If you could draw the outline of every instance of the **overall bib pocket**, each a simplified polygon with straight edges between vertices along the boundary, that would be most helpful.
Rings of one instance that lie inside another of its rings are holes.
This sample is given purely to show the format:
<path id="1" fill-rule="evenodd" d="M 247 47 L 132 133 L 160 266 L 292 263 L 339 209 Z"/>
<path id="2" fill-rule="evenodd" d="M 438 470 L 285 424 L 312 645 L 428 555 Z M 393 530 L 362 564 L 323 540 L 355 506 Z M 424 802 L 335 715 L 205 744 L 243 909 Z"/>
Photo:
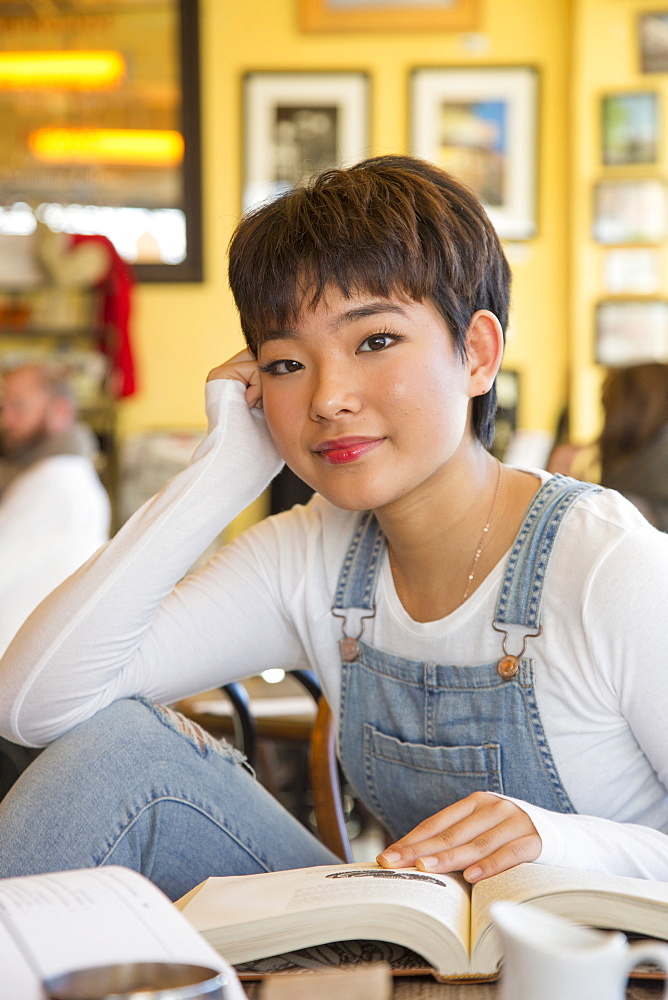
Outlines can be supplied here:
<path id="1" fill-rule="evenodd" d="M 373 803 L 374 811 L 395 837 L 404 835 L 419 822 L 474 791 L 487 791 L 503 794 L 500 744 L 488 743 L 478 746 L 443 746 L 404 742 L 366 723 L 364 727 L 364 761 L 366 796 Z"/>

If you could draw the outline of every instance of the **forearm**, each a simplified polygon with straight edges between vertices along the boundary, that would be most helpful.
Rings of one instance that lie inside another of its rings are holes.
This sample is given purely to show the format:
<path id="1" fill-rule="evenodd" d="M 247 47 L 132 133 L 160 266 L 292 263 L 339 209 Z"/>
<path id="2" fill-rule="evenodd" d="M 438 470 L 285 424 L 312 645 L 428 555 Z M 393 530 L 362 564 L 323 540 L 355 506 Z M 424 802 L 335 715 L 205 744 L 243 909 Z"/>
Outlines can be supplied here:
<path id="1" fill-rule="evenodd" d="M 516 799 L 509 799 L 525 811 L 533 823 L 541 839 L 542 849 L 537 861 L 546 865 L 656 880 L 668 881 L 668 836 L 663 832 L 644 826 L 584 815 L 555 813 Z"/>
<path id="2" fill-rule="evenodd" d="M 132 517 L 117 536 L 45 601 L 22 628 L 0 664 L 0 731 L 13 739 L 39 745 L 48 741 L 117 698 L 144 691 L 136 668 L 163 601 L 199 555 L 235 516 L 260 493 L 281 466 L 261 416 L 248 411 L 241 386 L 227 380 L 208 383 L 207 402 L 210 430 L 189 466 Z M 57 713 L 47 711 L 51 701 L 59 707 Z M 146 676 L 147 688 L 153 680 Z"/>

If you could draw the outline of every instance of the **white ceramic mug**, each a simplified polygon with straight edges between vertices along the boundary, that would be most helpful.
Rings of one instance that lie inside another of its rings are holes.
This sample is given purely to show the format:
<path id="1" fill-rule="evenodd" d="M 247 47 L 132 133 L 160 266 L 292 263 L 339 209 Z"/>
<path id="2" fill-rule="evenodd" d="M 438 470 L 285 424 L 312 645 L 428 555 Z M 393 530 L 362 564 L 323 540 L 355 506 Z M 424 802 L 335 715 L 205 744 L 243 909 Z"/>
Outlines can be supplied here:
<path id="1" fill-rule="evenodd" d="M 498 901 L 491 905 L 490 912 L 503 944 L 504 957 L 498 996 L 502 1000 L 624 1000 L 628 977 L 633 968 L 643 962 L 653 962 L 668 972 L 668 945 L 647 941 L 630 944 L 622 933 L 606 932 L 580 926 L 529 905 Z M 668 980 L 664 986 L 663 998 L 668 998 Z"/>

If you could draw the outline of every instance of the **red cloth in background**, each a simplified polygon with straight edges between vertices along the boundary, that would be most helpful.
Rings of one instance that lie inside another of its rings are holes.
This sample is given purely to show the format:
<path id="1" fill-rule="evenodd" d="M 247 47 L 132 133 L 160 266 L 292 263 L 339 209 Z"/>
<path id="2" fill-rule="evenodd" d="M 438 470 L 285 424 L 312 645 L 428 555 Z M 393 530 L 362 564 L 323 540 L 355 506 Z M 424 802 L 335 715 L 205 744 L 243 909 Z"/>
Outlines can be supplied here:
<path id="1" fill-rule="evenodd" d="M 136 391 L 136 376 L 130 334 L 130 321 L 133 289 L 135 280 L 131 266 L 119 255 L 111 241 L 105 236 L 94 234 L 72 234 L 72 246 L 88 241 L 95 241 L 106 248 L 110 267 L 96 287 L 99 294 L 99 311 L 98 320 L 100 324 L 111 329 L 112 336 L 103 338 L 100 345 L 109 358 L 111 367 L 111 385 L 113 394 L 118 398 L 130 396 Z"/>

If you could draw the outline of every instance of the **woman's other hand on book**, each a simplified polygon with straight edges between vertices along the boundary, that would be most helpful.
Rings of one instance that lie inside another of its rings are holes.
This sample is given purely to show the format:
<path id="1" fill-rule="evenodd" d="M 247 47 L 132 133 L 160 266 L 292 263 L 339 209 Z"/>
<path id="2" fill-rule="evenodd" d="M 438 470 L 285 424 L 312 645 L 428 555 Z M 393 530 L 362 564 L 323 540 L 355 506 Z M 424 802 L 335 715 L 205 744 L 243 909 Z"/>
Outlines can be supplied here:
<path id="1" fill-rule="evenodd" d="M 525 862 L 535 861 L 542 850 L 541 840 L 529 816 L 515 803 L 487 792 L 475 792 L 423 821 L 404 837 L 387 847 L 377 858 L 378 863 L 385 868 L 415 867 L 426 872 L 448 873 L 461 870 L 466 880 L 473 883 L 500 873 Z"/>
<path id="2" fill-rule="evenodd" d="M 248 350 L 242 350 L 226 362 L 211 370 L 207 378 L 207 382 L 217 379 L 229 379 L 239 381 L 246 387 L 245 398 L 249 408 L 262 409 L 262 391 L 260 379 L 260 374 L 257 361 Z"/>

